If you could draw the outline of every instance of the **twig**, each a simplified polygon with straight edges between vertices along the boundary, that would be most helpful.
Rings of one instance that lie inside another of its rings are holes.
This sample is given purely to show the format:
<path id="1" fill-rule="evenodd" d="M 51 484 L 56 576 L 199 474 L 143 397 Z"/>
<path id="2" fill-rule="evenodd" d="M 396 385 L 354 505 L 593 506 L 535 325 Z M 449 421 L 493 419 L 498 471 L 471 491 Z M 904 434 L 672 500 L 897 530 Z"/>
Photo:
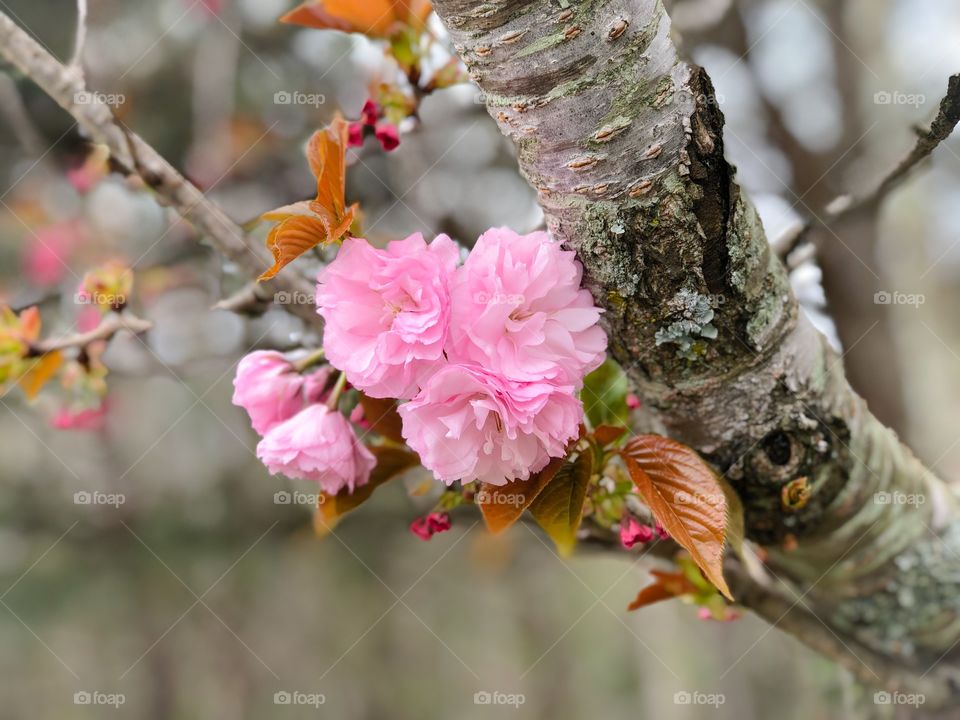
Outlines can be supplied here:
<path id="1" fill-rule="evenodd" d="M 834 221 L 859 211 L 872 210 L 893 190 L 901 184 L 915 167 L 932 154 L 936 147 L 950 136 L 960 120 L 960 74 L 955 74 L 949 78 L 947 93 L 941 101 L 939 111 L 929 130 L 918 130 L 918 139 L 913 149 L 884 179 L 874 190 L 860 197 L 849 195 L 840 196 L 830 203 L 827 209 L 830 220 Z"/>
<path id="2" fill-rule="evenodd" d="M 70 335 L 60 338 L 49 339 L 35 344 L 32 349 L 37 353 L 45 353 L 72 348 L 81 348 L 93 342 L 100 340 L 109 340 L 118 332 L 125 330 L 135 334 L 139 334 L 147 331 L 154 326 L 151 322 L 129 314 L 111 313 L 105 317 L 97 327 L 87 332 Z"/>
<path id="3" fill-rule="evenodd" d="M 110 109 L 97 95 L 88 93 L 82 78 L 62 65 L 5 14 L 0 11 L 0 55 L 15 66 L 42 89 L 77 121 L 96 141 L 106 145 L 119 168 L 130 174 L 136 174 L 168 204 L 209 238 L 214 247 L 252 277 L 257 277 L 273 263 L 265 247 L 258 244 L 249 245 L 243 230 L 197 188 L 187 180 L 147 143 L 116 119 Z M 307 279 L 294 273 L 285 273 L 272 281 L 275 289 L 296 293 L 311 294 L 314 286 Z M 313 325 L 319 321 L 313 308 L 305 304 L 294 304 L 288 309 Z"/>
<path id="4" fill-rule="evenodd" d="M 68 68 L 73 69 L 82 79 L 83 75 L 82 57 L 85 44 L 87 25 L 88 4 L 86 0 L 77 0 L 77 18 L 75 36 L 74 51 L 71 59 Z"/>
<path id="5" fill-rule="evenodd" d="M 268 289 L 258 282 L 251 282 L 235 293 L 213 305 L 213 309 L 225 310 L 244 315 L 258 316 L 263 314 L 271 303 L 273 296 Z"/>

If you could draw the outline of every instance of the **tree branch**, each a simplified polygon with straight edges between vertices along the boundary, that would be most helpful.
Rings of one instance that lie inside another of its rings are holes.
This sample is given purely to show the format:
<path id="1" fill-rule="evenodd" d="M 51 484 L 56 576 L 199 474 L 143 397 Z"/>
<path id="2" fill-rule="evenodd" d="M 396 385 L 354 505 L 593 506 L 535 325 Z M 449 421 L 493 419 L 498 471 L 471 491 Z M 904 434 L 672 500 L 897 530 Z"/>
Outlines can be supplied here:
<path id="1" fill-rule="evenodd" d="M 768 568 L 797 588 L 816 623 L 825 625 L 848 648 L 866 648 L 885 661 L 871 681 L 898 689 L 937 678 L 936 702 L 954 701 L 960 671 L 950 653 L 960 637 L 960 524 L 953 495 L 870 412 L 848 384 L 839 361 L 796 304 L 782 264 L 770 250 L 757 214 L 736 183 L 723 155 L 723 121 L 707 73 L 680 60 L 671 39 L 669 19 L 660 0 L 590 0 L 561 9 L 548 0 L 491 3 L 478 0 L 435 0 L 434 5 L 502 131 L 516 143 L 521 170 L 537 191 L 552 234 L 577 252 L 585 268 L 584 281 L 604 308 L 612 352 L 634 382 L 659 430 L 697 449 L 726 475 L 743 500 L 749 537 L 768 547 Z M 781 488 L 802 476 L 812 491 L 803 509 L 782 508 Z M 815 625 L 809 619 L 792 629 L 803 636 Z M 746 591 L 744 600 L 760 605 L 761 597 Z"/>
<path id="2" fill-rule="evenodd" d="M 38 353 L 45 353 L 72 348 L 81 348 L 95 341 L 111 339 L 114 335 L 121 331 L 128 331 L 135 334 L 139 334 L 150 330 L 153 326 L 152 322 L 140 318 L 129 314 L 109 313 L 97 327 L 84 333 L 79 333 L 59 338 L 48 339 L 35 344 L 31 349 Z"/>
<path id="3" fill-rule="evenodd" d="M 120 122 L 96 94 L 88 93 L 81 75 L 61 64 L 4 13 L 0 11 L 0 56 L 15 66 L 42 89 L 65 110 L 97 141 L 107 146 L 115 163 L 127 173 L 137 175 L 184 218 L 194 224 L 211 242 L 216 249 L 255 279 L 272 264 L 272 260 L 264 247 L 259 244 L 250 245 L 243 230 L 150 146 Z M 311 295 L 315 292 L 312 283 L 292 271 L 277 277 L 269 286 L 285 292 Z M 309 304 L 293 304 L 289 310 L 310 323 L 318 323 L 318 317 Z"/>
<path id="4" fill-rule="evenodd" d="M 916 144 L 907 156 L 871 191 L 860 197 L 843 195 L 835 199 L 828 208 L 831 221 L 836 221 L 846 216 L 859 212 L 874 212 L 881 202 L 908 177 L 913 169 L 927 159 L 939 145 L 949 137 L 960 121 L 960 73 L 949 77 L 947 93 L 941 101 L 938 113 L 929 130 L 919 130 Z"/>

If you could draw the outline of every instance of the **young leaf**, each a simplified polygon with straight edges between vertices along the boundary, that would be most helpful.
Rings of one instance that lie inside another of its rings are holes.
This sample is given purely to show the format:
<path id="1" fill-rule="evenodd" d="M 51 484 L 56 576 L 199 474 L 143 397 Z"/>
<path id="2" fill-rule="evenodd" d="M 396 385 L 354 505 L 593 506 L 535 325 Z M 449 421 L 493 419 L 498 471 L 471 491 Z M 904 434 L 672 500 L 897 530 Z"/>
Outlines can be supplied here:
<path id="1" fill-rule="evenodd" d="M 42 388 L 56 373 L 63 363 L 63 357 L 59 350 L 42 354 L 23 374 L 18 381 L 26 396 L 31 400 L 35 398 Z"/>
<path id="2" fill-rule="evenodd" d="M 406 26 L 421 28 L 432 10 L 429 0 L 308 0 L 282 17 L 280 21 L 320 29 L 330 29 L 364 34 L 372 38 L 386 38 Z"/>
<path id="3" fill-rule="evenodd" d="M 627 432 L 627 428 L 622 426 L 602 425 L 598 425 L 594 431 L 593 436 L 597 443 L 602 447 L 606 447 L 614 443 L 622 437 Z"/>
<path id="4" fill-rule="evenodd" d="M 479 506 L 488 530 L 493 533 L 499 533 L 513 525 L 527 508 L 531 505 L 565 462 L 565 458 L 554 458 L 545 468 L 525 481 L 516 481 L 505 486 L 497 486 L 482 484 L 474 499 L 475 503 Z"/>
<path id="5" fill-rule="evenodd" d="M 587 488 L 593 472 L 594 459 L 592 451 L 588 450 L 580 453 L 576 460 L 564 463 L 558 470 L 528 508 L 536 521 L 554 541 L 560 554 L 565 557 L 570 555 L 575 544 L 576 532 L 581 523 Z"/>
<path id="6" fill-rule="evenodd" d="M 364 419 L 371 429 L 389 440 L 400 443 L 405 443 L 402 433 L 402 421 L 397 411 L 397 401 L 387 398 L 373 398 L 361 393 L 360 400 L 364 414 Z"/>
<path id="7" fill-rule="evenodd" d="M 348 124 L 338 114 L 327 129 L 314 133 L 307 147 L 307 159 L 317 180 L 317 195 L 313 201 L 296 203 L 265 213 L 263 219 L 279 222 L 269 233 L 266 243 L 274 258 L 274 265 L 258 278 L 261 282 L 273 278 L 281 269 L 301 255 L 317 245 L 337 242 L 349 231 L 357 212 L 357 204 L 347 208 L 345 200 L 345 182 Z"/>
<path id="8" fill-rule="evenodd" d="M 714 473 L 692 449 L 667 438 L 654 435 L 642 435 L 631 439 L 621 451 L 630 475 L 655 517 L 673 538 L 687 550 L 706 576 L 724 595 L 733 600 L 722 573 L 722 565 L 727 523 L 727 501 L 723 489 Z"/>
<path id="9" fill-rule="evenodd" d="M 356 488 L 352 494 L 345 490 L 335 495 L 322 494 L 314 515 L 314 528 L 317 534 L 321 536 L 326 534 L 334 528 L 342 516 L 353 510 L 370 498 L 378 487 L 420 463 L 419 457 L 414 453 L 404 450 L 386 447 L 370 447 L 370 451 L 377 457 L 377 463 L 367 484 Z"/>
<path id="10" fill-rule="evenodd" d="M 587 376 L 581 396 L 587 417 L 594 428 L 604 424 L 624 426 L 629 425 L 629 410 L 626 403 L 628 388 L 626 376 L 616 363 L 609 359 Z"/>
<path id="11" fill-rule="evenodd" d="M 642 589 L 628 607 L 629 612 L 651 604 L 683 595 L 695 593 L 698 589 L 690 581 L 683 572 L 667 572 L 652 570 L 650 574 L 654 576 L 655 581 Z"/>

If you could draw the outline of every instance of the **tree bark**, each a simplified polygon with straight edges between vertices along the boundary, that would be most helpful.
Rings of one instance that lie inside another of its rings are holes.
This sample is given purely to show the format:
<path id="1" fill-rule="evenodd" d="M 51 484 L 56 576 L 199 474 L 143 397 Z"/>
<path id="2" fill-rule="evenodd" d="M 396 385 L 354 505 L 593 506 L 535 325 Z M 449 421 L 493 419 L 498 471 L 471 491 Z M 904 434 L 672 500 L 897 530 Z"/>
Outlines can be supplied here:
<path id="1" fill-rule="evenodd" d="M 816 649 L 837 658 L 867 682 L 923 692 L 932 706 L 957 699 L 954 683 L 960 680 L 953 646 L 960 640 L 960 523 L 953 494 L 874 418 L 846 380 L 841 363 L 799 309 L 779 260 L 771 253 L 755 210 L 736 184 L 723 155 L 722 121 L 707 73 L 678 59 L 665 9 L 659 0 L 508 1 L 437 0 L 433 2 L 502 131 L 516 144 L 521 171 L 537 191 L 552 234 L 577 252 L 585 268 L 585 281 L 605 313 L 612 354 L 629 374 L 662 432 L 695 448 L 728 477 L 743 501 L 749 538 L 769 548 L 768 571 L 791 587 L 787 616 L 769 612 L 771 594 L 747 579 L 737 582 L 743 601 L 808 642 L 825 627 L 837 642 L 820 642 Z M 803 508 L 787 509 L 780 498 L 790 482 L 805 483 L 811 494 Z"/>

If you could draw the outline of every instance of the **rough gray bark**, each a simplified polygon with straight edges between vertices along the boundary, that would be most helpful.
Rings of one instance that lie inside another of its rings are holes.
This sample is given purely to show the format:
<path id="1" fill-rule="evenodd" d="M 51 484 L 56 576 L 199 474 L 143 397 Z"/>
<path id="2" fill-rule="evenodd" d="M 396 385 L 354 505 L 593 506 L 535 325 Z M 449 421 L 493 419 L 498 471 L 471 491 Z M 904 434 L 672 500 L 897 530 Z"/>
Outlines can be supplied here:
<path id="1" fill-rule="evenodd" d="M 953 700 L 958 671 L 952 648 L 960 638 L 960 526 L 953 494 L 878 422 L 846 382 L 841 364 L 798 308 L 779 260 L 770 252 L 760 222 L 723 158 L 722 119 L 705 72 L 680 60 L 670 37 L 670 21 L 659 0 L 508 1 L 435 0 L 434 4 L 501 129 L 517 146 L 521 170 L 538 192 L 551 232 L 579 254 L 593 295 L 604 308 L 612 352 L 631 377 L 663 432 L 696 448 L 727 475 L 743 500 L 749 537 L 769 548 L 769 569 L 796 589 L 789 629 L 808 641 L 824 638 L 820 622 L 838 642 L 819 642 L 818 649 L 839 659 L 864 680 L 897 689 L 922 688 L 931 704 Z M 744 600 L 774 622 L 769 593 L 746 581 L 739 583 Z M 811 495 L 803 508 L 788 510 L 780 498 L 789 483 L 806 483 Z M 901 501 L 923 497 L 919 507 Z"/>

